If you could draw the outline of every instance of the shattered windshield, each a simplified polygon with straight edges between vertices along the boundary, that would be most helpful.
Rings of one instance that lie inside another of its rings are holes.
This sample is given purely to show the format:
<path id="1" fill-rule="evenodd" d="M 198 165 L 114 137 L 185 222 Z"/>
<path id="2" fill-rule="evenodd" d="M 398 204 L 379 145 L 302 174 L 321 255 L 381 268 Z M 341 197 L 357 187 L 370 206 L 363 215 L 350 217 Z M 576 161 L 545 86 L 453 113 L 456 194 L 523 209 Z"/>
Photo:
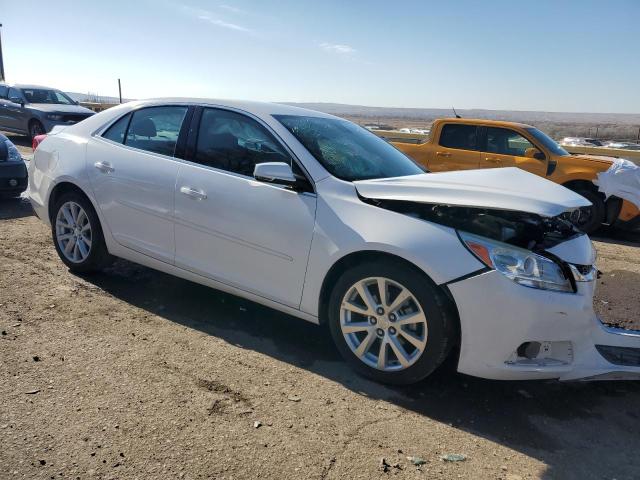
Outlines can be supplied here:
<path id="1" fill-rule="evenodd" d="M 335 118 L 330 118 L 290 115 L 274 115 L 276 119 L 287 128 L 306 149 L 333 175 L 341 179 L 348 181 L 406 176 L 425 173 L 424 169 L 387 142 L 365 129 L 351 122 Z"/>

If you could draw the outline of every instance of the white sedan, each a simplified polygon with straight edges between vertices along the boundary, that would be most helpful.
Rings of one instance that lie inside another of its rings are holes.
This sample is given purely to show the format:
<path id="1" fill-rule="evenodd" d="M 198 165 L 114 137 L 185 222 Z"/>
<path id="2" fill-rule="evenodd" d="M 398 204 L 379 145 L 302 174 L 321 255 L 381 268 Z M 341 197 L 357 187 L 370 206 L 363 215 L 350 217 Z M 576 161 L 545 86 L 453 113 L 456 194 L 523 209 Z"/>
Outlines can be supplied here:
<path id="1" fill-rule="evenodd" d="M 569 220 L 570 213 L 589 202 L 565 188 L 518 169 L 508 168 L 430 174 L 382 139 L 353 123 L 322 113 L 282 105 L 190 99 L 167 99 L 132 102 L 103 112 L 42 141 L 29 168 L 29 198 L 39 218 L 51 226 L 53 242 L 62 262 L 74 272 L 96 271 L 116 256 L 255 301 L 311 322 L 328 325 L 339 351 L 356 370 L 381 382 L 407 384 L 425 378 L 450 355 L 455 355 L 459 372 L 492 379 L 531 379 L 640 378 L 640 332 L 612 329 L 601 324 L 592 309 L 595 251 L 587 236 L 575 230 Z"/>

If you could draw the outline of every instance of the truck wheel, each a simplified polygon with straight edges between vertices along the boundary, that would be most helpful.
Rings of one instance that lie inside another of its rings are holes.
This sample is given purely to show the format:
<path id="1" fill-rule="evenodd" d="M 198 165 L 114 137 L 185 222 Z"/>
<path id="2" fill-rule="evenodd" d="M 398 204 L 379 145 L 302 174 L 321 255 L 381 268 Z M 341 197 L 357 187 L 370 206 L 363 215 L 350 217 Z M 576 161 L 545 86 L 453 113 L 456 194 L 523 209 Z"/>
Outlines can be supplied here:
<path id="1" fill-rule="evenodd" d="M 448 299 L 428 277 L 415 270 L 388 260 L 368 262 L 347 270 L 338 280 L 330 296 L 328 310 L 328 320 L 331 333 L 338 349 L 347 362 L 358 372 L 378 382 L 398 385 L 414 383 L 428 376 L 445 360 L 456 338 L 456 321 Z"/>
<path id="2" fill-rule="evenodd" d="M 580 215 L 575 224 L 577 228 L 588 234 L 595 232 L 599 228 L 600 228 L 605 219 L 606 209 L 604 199 L 601 194 L 593 191 L 584 189 L 586 190 L 576 190 L 574 191 L 587 199 L 593 204 L 589 207 L 584 207 L 580 209 Z"/>

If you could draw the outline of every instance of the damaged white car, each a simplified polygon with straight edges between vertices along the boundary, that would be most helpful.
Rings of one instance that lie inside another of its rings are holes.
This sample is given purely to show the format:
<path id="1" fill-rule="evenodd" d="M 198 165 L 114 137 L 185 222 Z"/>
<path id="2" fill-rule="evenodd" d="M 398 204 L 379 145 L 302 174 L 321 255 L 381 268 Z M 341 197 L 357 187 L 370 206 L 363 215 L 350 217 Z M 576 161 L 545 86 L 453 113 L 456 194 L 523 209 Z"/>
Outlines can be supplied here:
<path id="1" fill-rule="evenodd" d="M 244 297 L 314 323 L 328 324 L 339 351 L 356 370 L 379 381 L 400 384 L 415 382 L 432 373 L 450 354 L 456 354 L 459 372 L 492 379 L 561 379 L 640 378 L 640 333 L 608 328 L 599 321 L 591 307 L 595 280 L 595 251 L 588 237 L 575 230 L 567 218 L 573 210 L 589 205 L 583 197 L 546 180 L 514 168 L 429 174 L 385 141 L 357 125 L 329 115 L 283 105 L 174 99 L 133 102 L 104 111 L 41 142 L 29 167 L 29 197 L 38 217 L 51 226 L 53 241 L 62 261 L 73 271 L 89 272 L 118 257 Z"/>

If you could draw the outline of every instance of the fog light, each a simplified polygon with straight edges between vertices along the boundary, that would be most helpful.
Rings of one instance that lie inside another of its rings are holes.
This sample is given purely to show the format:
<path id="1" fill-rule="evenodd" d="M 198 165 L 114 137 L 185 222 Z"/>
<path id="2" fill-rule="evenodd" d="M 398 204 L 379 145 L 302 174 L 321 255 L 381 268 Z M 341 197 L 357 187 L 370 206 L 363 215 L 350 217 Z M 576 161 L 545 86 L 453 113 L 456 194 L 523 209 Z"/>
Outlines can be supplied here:
<path id="1" fill-rule="evenodd" d="M 16 187 L 18 185 L 18 181 L 15 179 L 10 179 L 9 181 L 9 185 L 12 187 Z"/>
<path id="2" fill-rule="evenodd" d="M 505 362 L 508 365 L 515 365 L 523 367 L 554 367 L 571 364 L 573 361 L 573 346 L 571 342 L 567 341 L 531 341 L 520 344 Z"/>
<path id="3" fill-rule="evenodd" d="M 531 359 L 535 358 L 539 355 L 541 346 L 540 342 L 525 342 L 518 347 L 517 352 L 518 356 L 524 358 Z"/>

